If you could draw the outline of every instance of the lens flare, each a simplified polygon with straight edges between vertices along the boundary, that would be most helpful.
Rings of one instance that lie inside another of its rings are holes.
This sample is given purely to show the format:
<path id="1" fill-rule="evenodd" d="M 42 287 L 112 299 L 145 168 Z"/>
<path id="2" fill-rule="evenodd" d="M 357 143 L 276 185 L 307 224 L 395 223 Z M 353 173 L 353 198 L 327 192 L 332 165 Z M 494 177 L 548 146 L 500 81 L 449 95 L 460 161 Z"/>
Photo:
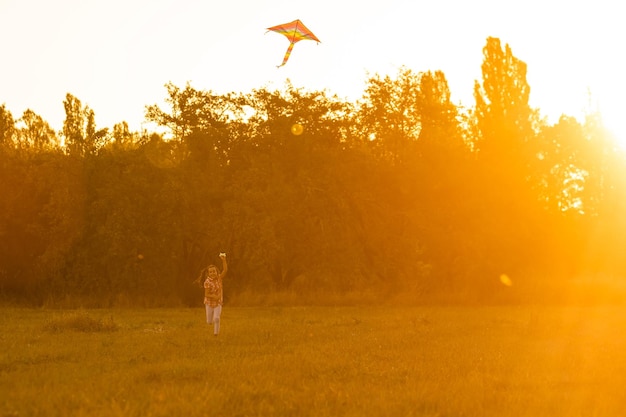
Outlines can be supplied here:
<path id="1" fill-rule="evenodd" d="M 298 123 L 291 125 L 291 132 L 292 134 L 297 136 L 302 134 L 304 130 L 304 129 L 302 125 Z"/>
<path id="2" fill-rule="evenodd" d="M 500 277 L 500 281 L 503 285 L 507 286 L 511 286 L 513 285 L 512 281 L 509 276 L 505 274 L 501 274 Z"/>

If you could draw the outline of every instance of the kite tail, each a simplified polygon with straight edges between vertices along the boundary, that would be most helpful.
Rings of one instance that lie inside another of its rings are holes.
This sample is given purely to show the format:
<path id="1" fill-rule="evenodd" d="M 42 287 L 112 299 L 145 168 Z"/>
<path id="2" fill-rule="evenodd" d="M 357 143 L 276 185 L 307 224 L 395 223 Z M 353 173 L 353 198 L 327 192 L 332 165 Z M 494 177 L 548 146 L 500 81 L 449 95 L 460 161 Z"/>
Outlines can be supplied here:
<path id="1" fill-rule="evenodd" d="M 289 58 L 293 48 L 295 44 L 295 42 L 291 42 L 285 54 L 282 64 L 277 67 L 278 68 L 279 68 L 285 65 Z"/>

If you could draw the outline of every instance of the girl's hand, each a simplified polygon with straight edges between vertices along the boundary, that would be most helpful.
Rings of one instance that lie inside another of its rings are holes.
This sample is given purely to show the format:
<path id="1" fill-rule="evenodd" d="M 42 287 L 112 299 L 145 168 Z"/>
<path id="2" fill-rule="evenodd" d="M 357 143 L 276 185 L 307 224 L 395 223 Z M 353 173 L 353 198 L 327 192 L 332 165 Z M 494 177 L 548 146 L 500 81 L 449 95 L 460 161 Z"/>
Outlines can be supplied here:
<path id="1" fill-rule="evenodd" d="M 219 254 L 219 257 L 223 259 L 226 258 L 226 253 L 223 253 L 223 252 Z"/>

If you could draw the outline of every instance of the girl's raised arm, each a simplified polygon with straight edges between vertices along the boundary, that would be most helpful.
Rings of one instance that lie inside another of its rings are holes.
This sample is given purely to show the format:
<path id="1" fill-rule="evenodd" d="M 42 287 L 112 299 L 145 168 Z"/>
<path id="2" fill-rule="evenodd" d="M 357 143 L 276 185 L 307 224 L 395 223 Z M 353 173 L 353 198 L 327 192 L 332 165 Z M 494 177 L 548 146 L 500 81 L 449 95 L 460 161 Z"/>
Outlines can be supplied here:
<path id="1" fill-rule="evenodd" d="M 228 267 L 226 259 L 226 254 L 224 253 L 220 253 L 219 257 L 221 258 L 222 262 L 222 271 L 220 275 L 223 278 L 226 274 L 228 270 Z"/>

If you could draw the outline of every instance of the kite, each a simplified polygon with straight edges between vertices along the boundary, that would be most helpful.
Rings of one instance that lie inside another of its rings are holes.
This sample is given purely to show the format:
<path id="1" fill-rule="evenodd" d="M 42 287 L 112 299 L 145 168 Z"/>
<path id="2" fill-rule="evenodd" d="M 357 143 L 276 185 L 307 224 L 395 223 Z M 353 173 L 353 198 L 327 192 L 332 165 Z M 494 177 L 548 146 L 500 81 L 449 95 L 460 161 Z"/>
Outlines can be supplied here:
<path id="1" fill-rule="evenodd" d="M 303 40 L 313 40 L 319 43 L 319 40 L 299 19 L 291 22 L 267 28 L 268 31 L 273 31 L 282 34 L 287 37 L 290 42 L 290 44 L 285 54 L 282 64 L 278 66 L 278 68 L 285 65 L 290 56 L 292 50 L 296 42 Z"/>

